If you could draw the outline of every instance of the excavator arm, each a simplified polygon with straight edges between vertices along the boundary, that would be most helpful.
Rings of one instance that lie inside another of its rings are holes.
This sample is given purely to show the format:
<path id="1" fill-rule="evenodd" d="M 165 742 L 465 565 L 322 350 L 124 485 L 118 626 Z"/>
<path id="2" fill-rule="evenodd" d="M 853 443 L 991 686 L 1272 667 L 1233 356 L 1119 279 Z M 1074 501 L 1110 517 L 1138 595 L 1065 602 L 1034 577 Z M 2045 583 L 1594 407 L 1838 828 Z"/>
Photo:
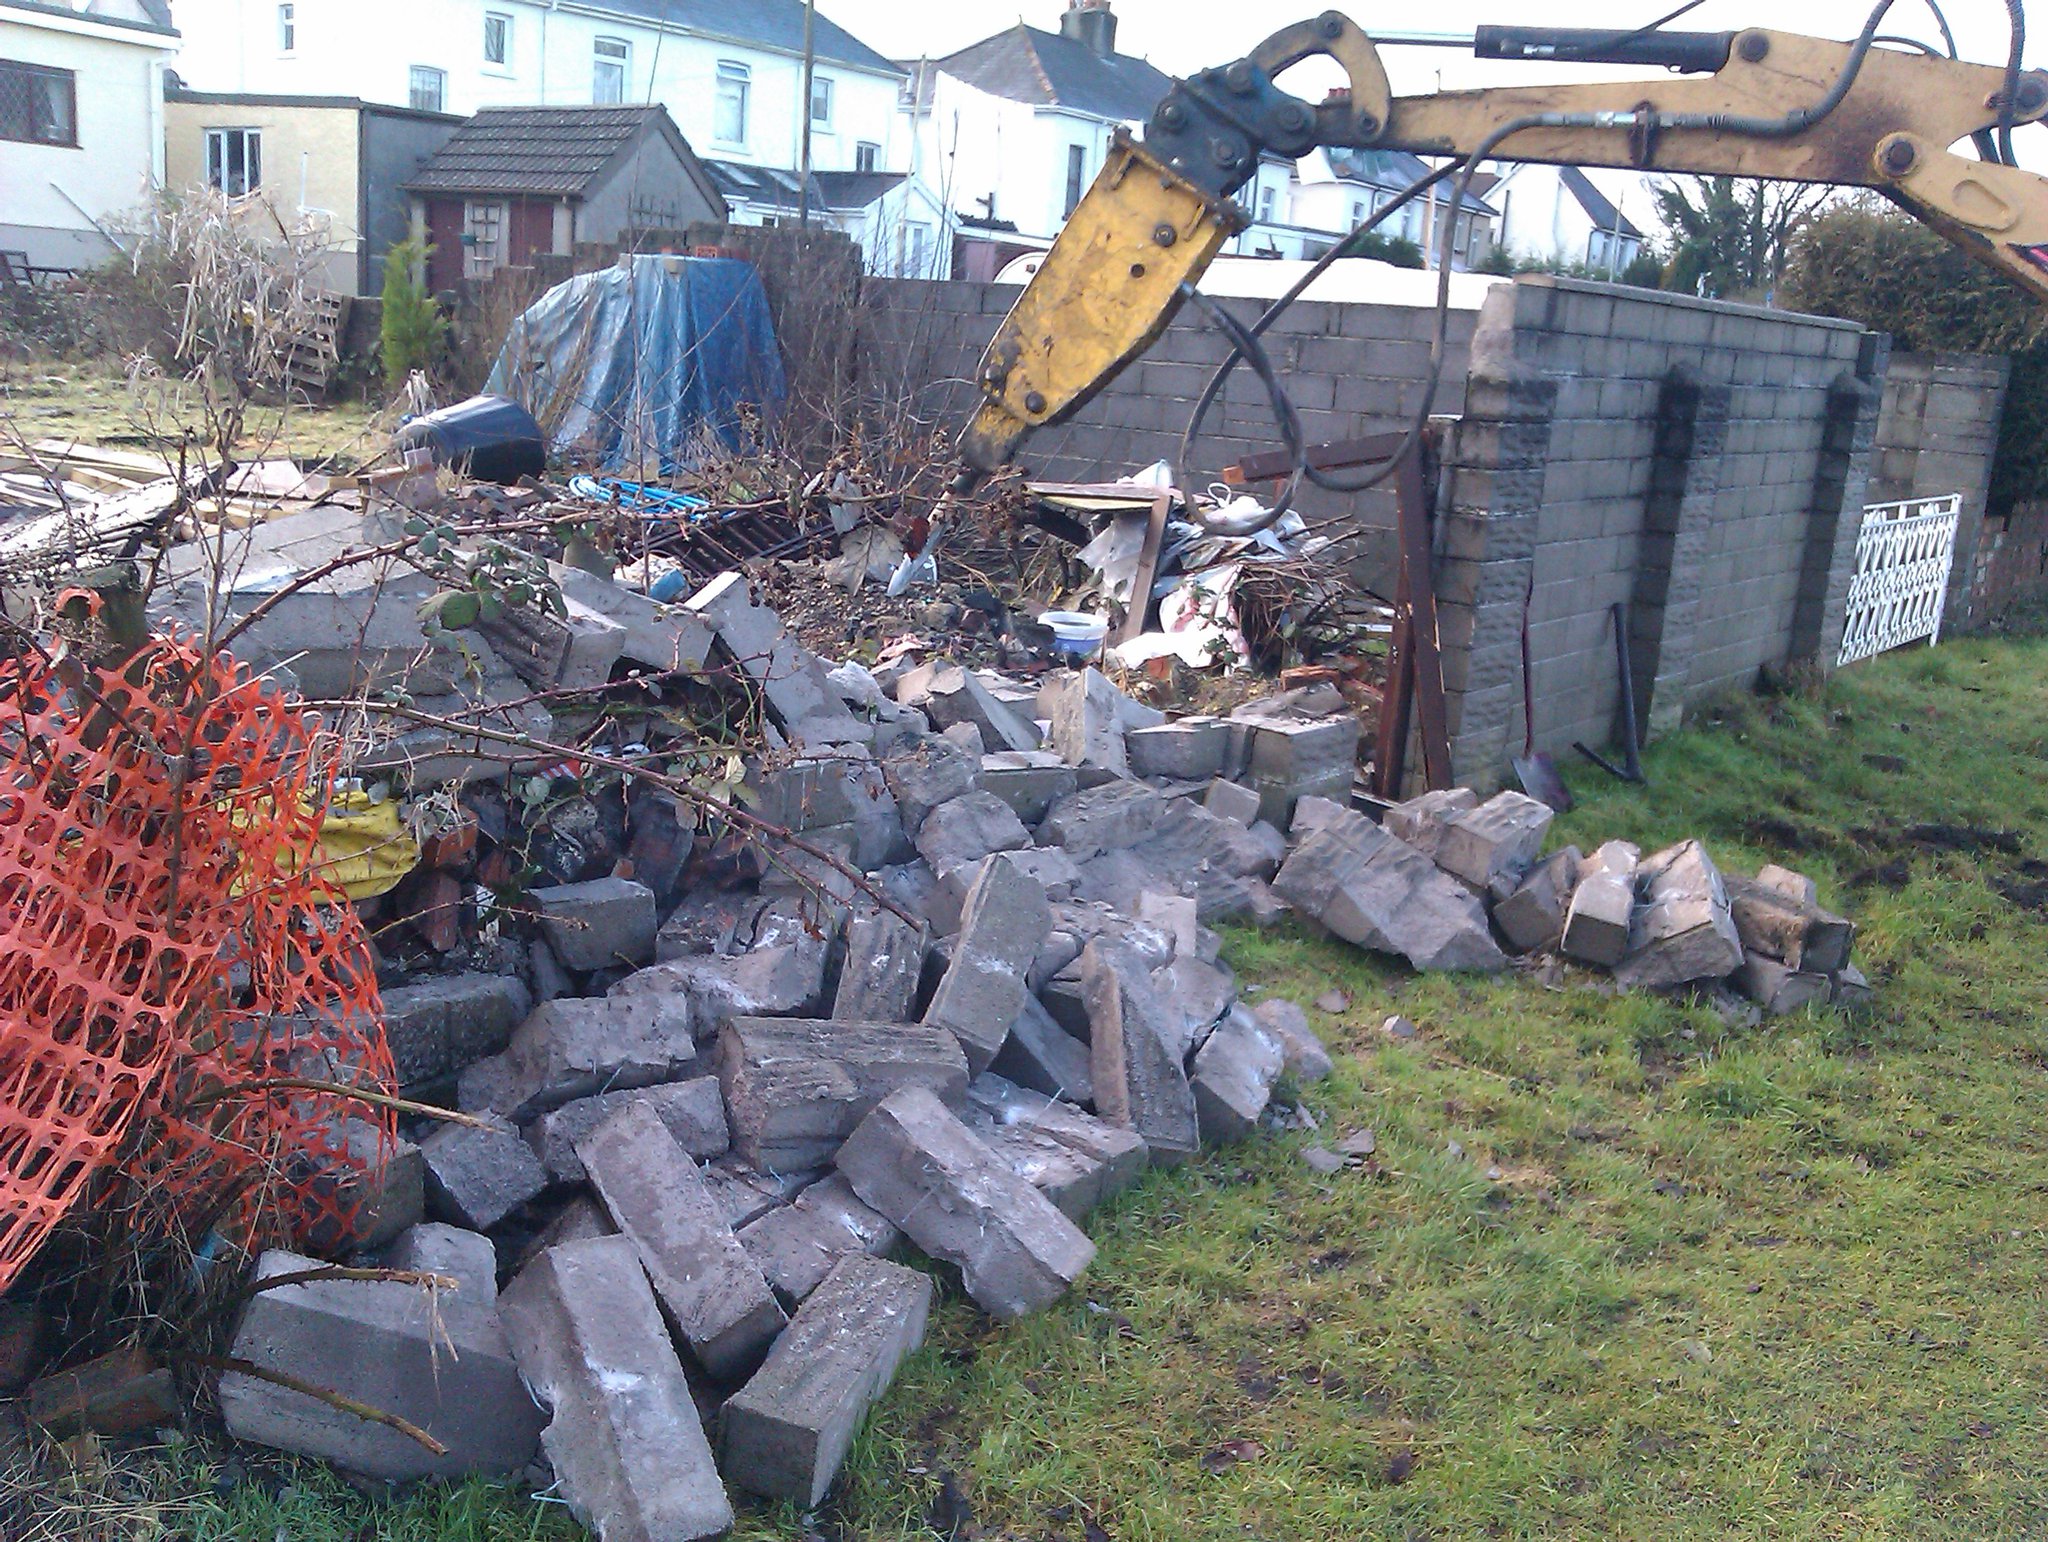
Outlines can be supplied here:
<path id="1" fill-rule="evenodd" d="M 1875 189 L 2013 282 L 2048 302 L 2048 178 L 1994 160 L 1955 153 L 1963 139 L 1988 147 L 1992 132 L 2048 115 L 2048 75 L 2026 72 L 2008 105 L 2004 69 L 1872 46 L 1873 26 L 1850 44 L 1761 29 L 1724 33 L 1621 33 L 1580 29 L 1480 28 L 1473 42 L 1480 57 L 1642 65 L 1680 72 L 1639 82 L 1496 88 L 1395 98 L 1373 42 L 1349 19 L 1333 11 L 1279 31 L 1245 58 L 1178 82 L 1154 112 L 1140 144 L 1123 136 L 988 348 L 978 382 L 984 399 L 958 442 L 968 482 L 1002 468 L 1031 430 L 1073 414 L 1157 338 L 1222 245 L 1249 221 L 1230 195 L 1249 181 L 1265 151 L 1297 157 L 1316 147 L 1397 149 L 1427 155 L 1765 178 Z M 1274 77 L 1318 54 L 1338 62 L 1350 89 L 1314 107 L 1279 90 Z"/>

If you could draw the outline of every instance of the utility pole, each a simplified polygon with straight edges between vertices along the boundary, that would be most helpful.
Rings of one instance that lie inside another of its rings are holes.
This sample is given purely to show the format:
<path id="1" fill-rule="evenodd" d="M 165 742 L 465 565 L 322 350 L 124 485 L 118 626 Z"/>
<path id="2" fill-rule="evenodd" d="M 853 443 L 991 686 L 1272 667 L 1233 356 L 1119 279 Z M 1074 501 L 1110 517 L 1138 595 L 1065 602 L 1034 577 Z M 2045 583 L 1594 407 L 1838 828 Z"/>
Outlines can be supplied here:
<path id="1" fill-rule="evenodd" d="M 798 205 L 799 227 L 806 229 L 809 225 L 809 181 L 811 174 L 814 74 L 814 31 L 816 12 L 816 0 L 806 0 L 804 16 L 802 86 L 800 107 L 801 121 Z"/>

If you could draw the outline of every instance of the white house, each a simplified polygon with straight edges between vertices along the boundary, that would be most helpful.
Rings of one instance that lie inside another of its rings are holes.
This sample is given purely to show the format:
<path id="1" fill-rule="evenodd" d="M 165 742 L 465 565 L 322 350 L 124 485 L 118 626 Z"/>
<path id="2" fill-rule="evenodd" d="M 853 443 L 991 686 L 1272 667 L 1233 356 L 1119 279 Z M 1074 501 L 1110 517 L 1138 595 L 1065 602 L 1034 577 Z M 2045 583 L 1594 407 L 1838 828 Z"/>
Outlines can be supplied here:
<path id="1" fill-rule="evenodd" d="M 162 180 L 164 135 L 163 80 L 166 63 L 178 49 L 179 37 L 161 0 L 0 0 L 0 249 L 10 268 L 69 270 L 96 264 L 117 251 L 109 231 L 118 216 L 143 204 Z"/>
<path id="2" fill-rule="evenodd" d="M 1628 172 L 1607 173 L 1607 191 L 1578 167 L 1512 163 L 1501 168 L 1486 197 L 1500 210 L 1499 242 L 1517 258 L 1585 267 L 1607 275 L 1618 275 L 1643 250 L 1644 234 L 1621 207 L 1630 203 L 1647 214 L 1652 200 L 1645 179 Z"/>
<path id="3" fill-rule="evenodd" d="M 906 252 L 940 249 L 945 240 L 940 207 L 930 192 L 901 185 L 912 161 L 908 125 L 898 103 L 905 72 L 822 15 L 815 18 L 811 91 L 803 92 L 804 0 L 176 0 L 188 36 L 179 72 L 193 89 L 344 93 L 425 110 L 469 114 L 485 107 L 662 104 L 693 149 L 717 171 L 738 224 L 792 219 L 807 119 L 813 173 L 865 179 L 833 186 L 834 207 L 812 210 L 819 222 L 850 231 L 869 246 L 869 265 L 887 273 L 905 271 Z M 873 195 L 856 209 L 837 206 L 862 191 Z M 883 189 L 872 179 L 887 172 L 897 179 Z M 743 197 L 751 180 L 763 196 Z"/>
<path id="4" fill-rule="evenodd" d="M 1431 168 L 1415 155 L 1395 150 L 1317 150 L 1297 161 L 1292 196 L 1293 223 L 1312 231 L 1346 233 L 1393 201 L 1401 191 L 1427 175 Z M 1454 179 L 1448 179 L 1402 207 L 1378 228 L 1385 237 L 1413 241 L 1422 249 L 1427 266 L 1436 267 L 1442 220 L 1449 218 Z M 1452 233 L 1452 270 L 1467 271 L 1495 245 L 1496 208 L 1487 200 L 1469 191 L 1458 211 Z M 1318 256 L 1326 245 L 1300 255 Z"/>
<path id="5" fill-rule="evenodd" d="M 913 168 L 949 208 L 997 245 L 1021 249 L 1041 245 L 1056 234 L 1100 170 L 1119 127 L 1137 135 L 1173 81 L 1143 58 L 1117 51 L 1117 20 L 1107 0 L 1069 0 L 1056 33 L 1019 23 L 953 54 L 915 66 L 906 99 L 915 141 Z M 1286 229 L 1289 175 L 1286 161 L 1269 158 L 1236 197 L 1262 223 L 1240 234 L 1224 250 L 1245 253 L 1299 246 Z"/>
<path id="6" fill-rule="evenodd" d="M 807 197 L 801 197 L 798 173 L 714 159 L 706 163 L 726 201 L 733 225 L 791 225 L 807 218 L 811 224 L 846 232 L 861 245 L 868 270 L 888 277 L 947 278 L 951 259 L 946 245 L 954 222 L 932 191 L 919 178 L 904 172 L 868 171 L 817 171 L 812 174 Z"/>

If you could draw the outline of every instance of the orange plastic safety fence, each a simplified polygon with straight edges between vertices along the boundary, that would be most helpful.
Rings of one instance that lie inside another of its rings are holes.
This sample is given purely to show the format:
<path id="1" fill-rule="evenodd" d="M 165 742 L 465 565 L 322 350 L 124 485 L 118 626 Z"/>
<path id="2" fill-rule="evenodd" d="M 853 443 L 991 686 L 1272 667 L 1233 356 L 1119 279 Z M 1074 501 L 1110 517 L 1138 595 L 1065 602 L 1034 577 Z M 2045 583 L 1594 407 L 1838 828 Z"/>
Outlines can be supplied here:
<path id="1" fill-rule="evenodd" d="M 250 1242 L 267 1233 L 326 1248 L 345 1244 L 394 1140 L 391 1114 L 352 1097 L 267 1084 L 290 1078 L 389 1093 L 395 1084 L 367 940 L 350 905 L 320 873 L 313 853 L 326 800 L 322 748 L 301 712 L 225 656 L 209 661 L 183 642 L 157 641 L 116 672 L 85 671 L 84 690 L 70 690 L 50 662 L 32 653 L 0 665 L 0 1287 L 3 1291 L 82 1197 L 135 1214 L 137 1223 L 219 1226 Z"/>

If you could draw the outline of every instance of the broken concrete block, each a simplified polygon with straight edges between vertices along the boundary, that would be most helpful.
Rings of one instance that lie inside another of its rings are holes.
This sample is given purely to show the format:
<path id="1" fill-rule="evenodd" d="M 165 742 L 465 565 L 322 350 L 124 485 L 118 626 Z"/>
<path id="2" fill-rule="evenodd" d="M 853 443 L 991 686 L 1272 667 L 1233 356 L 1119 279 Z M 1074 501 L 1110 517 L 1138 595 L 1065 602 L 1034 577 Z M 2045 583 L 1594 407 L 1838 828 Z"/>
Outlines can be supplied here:
<path id="1" fill-rule="evenodd" d="M 1688 840 L 1663 850 L 1642 863 L 1643 902 L 1630 923 L 1630 953 L 1615 970 L 1616 980 L 1628 988 L 1657 988 L 1695 980 L 1724 978 L 1742 965 L 1743 950 L 1719 872 L 1698 841 Z"/>
<path id="2" fill-rule="evenodd" d="M 972 1075 L 987 1068 L 1018 1017 L 1026 992 L 1025 975 L 1051 928 L 1051 912 L 1042 888 L 1008 854 L 998 854 L 985 861 L 963 905 L 962 923 L 955 954 L 922 1019 L 927 1026 L 945 1028 L 960 1041 Z"/>
<path id="3" fill-rule="evenodd" d="M 1568 909 L 1559 947 L 1570 958 L 1612 969 L 1626 954 L 1636 895 L 1639 853 L 1633 844 L 1612 840 L 1602 845 L 1583 863 Z"/>
<path id="4" fill-rule="evenodd" d="M 871 1022 L 910 1022 L 913 1017 L 918 983 L 925 950 L 922 932 L 891 911 L 877 910 L 853 916 L 846 929 L 845 957 L 830 1014 L 836 1019 Z"/>
<path id="5" fill-rule="evenodd" d="M 1499 970 L 1507 963 L 1492 937 L 1483 906 L 1472 894 L 1414 848 L 1357 815 L 1330 822 L 1300 843 L 1274 880 L 1273 889 L 1303 915 L 1334 935 L 1357 945 L 1400 954 L 1418 969 Z"/>
<path id="6" fill-rule="evenodd" d="M 1001 853 L 1002 861 L 1038 883 L 1050 903 L 1072 898 L 1085 881 L 1083 870 L 1058 847 L 1033 847 Z M 937 877 L 924 909 L 934 933 L 944 936 L 960 930 L 964 920 L 966 900 L 986 860 L 953 868 Z"/>
<path id="7" fill-rule="evenodd" d="M 703 1170 L 704 1180 L 721 1215 L 735 1232 L 786 1203 L 808 1183 L 816 1180 L 818 1174 L 813 1171 L 796 1174 L 773 1175 L 760 1173 L 738 1156 L 729 1155 L 706 1165 Z"/>
<path id="8" fill-rule="evenodd" d="M 1050 745 L 1069 766 L 1095 766 L 1121 777 L 1129 772 L 1120 703 L 1127 699 L 1098 669 L 1091 668 L 1054 673 L 1039 690 L 1038 711 L 1051 723 Z"/>
<path id="9" fill-rule="evenodd" d="M 975 789 L 979 761 L 951 742 L 940 737 L 929 737 L 884 759 L 881 766 L 887 786 L 897 803 L 905 832 L 913 838 L 931 809 Z"/>
<path id="10" fill-rule="evenodd" d="M 539 913 L 541 929 L 551 949 L 566 968 L 584 972 L 620 965 L 635 965 L 652 960 L 657 926 L 654 894 L 648 887 L 628 879 L 609 877 L 582 883 L 534 889 L 529 896 Z"/>
<path id="11" fill-rule="evenodd" d="M 1228 760 L 1232 728 L 1223 720 L 1205 717 L 1187 717 L 1147 728 L 1132 730 L 1126 737 L 1126 751 L 1133 776 L 1184 781 L 1206 781 L 1220 776 Z"/>
<path id="12" fill-rule="evenodd" d="M 1038 999 L 1027 991 L 1018 1015 L 989 1069 L 996 1074 L 1031 1091 L 1080 1103 L 1093 1102 L 1092 1062 L 1089 1047 L 1065 1031 Z"/>
<path id="13" fill-rule="evenodd" d="M 932 1282 L 922 1273 L 867 1256 L 842 1259 L 800 1310 L 760 1371 L 724 1405 L 721 1417 L 720 1464 L 737 1485 L 764 1496 L 812 1508 L 825 1497 L 869 1408 L 886 1390 L 903 1360 L 922 1343 L 931 1302 Z"/>
<path id="14" fill-rule="evenodd" d="M 378 1125 L 358 1116 L 337 1119 L 343 1161 L 331 1162 L 306 1178 L 326 1215 L 304 1242 L 311 1249 L 335 1253 L 383 1247 L 425 1217 L 425 1162 L 419 1147 L 403 1139 L 383 1136 Z"/>
<path id="15" fill-rule="evenodd" d="M 732 1016 L 806 1014 L 818 1009 L 824 995 L 833 927 L 820 923 L 815 931 L 778 926 L 769 934 L 781 940 L 763 943 L 735 956 L 700 955 L 670 960 L 638 971 L 612 986 L 607 998 L 615 1001 L 678 996 L 687 1001 L 694 1030 L 700 1038 L 711 1035 Z"/>
<path id="16" fill-rule="evenodd" d="M 1777 864 L 1767 864 L 1759 869 L 1754 882 L 1775 892 L 1801 910 L 1819 909 L 1817 887 L 1812 879 L 1795 871 Z"/>
<path id="17" fill-rule="evenodd" d="M 565 1242 L 538 1256 L 505 1291 L 501 1316 L 521 1373 L 551 1417 L 540 1440 L 571 1513 L 605 1542 L 697 1542 L 724 1534 L 735 1521 L 688 1383 L 633 1245 L 622 1237 Z"/>
<path id="18" fill-rule="evenodd" d="M 1342 803 L 1318 796 L 1306 796 L 1298 799 L 1292 821 L 1287 828 L 1290 841 L 1297 842 L 1329 824 L 1360 816 L 1347 801 Z"/>
<path id="19" fill-rule="evenodd" d="M 1273 1086 L 1284 1069 L 1285 1051 L 1277 1036 L 1268 1033 L 1253 1014 L 1232 1013 L 1215 1027 L 1193 1059 L 1190 1078 L 1197 1108 L 1201 1137 L 1206 1143 L 1220 1144 L 1242 1139 L 1253 1133 L 1270 1100 Z"/>
<path id="20" fill-rule="evenodd" d="M 1234 820 L 1249 827 L 1260 819 L 1261 801 L 1255 790 L 1235 782 L 1219 778 L 1211 783 L 1204 797 L 1204 806 L 1214 813 Z M 1296 819 L 1300 817 L 1298 804 Z"/>
<path id="21" fill-rule="evenodd" d="M 459 1078 L 459 1100 L 464 1110 L 496 1112 L 515 1122 L 524 1122 L 579 1098 L 682 1080 L 698 1073 L 693 1020 L 688 997 L 680 992 L 648 992 L 599 998 L 562 998 L 533 1009 L 502 1053 L 468 1067 Z"/>
<path id="22" fill-rule="evenodd" d="M 981 745 L 976 752 L 1036 749 L 1038 734 L 1031 722 L 997 700 L 977 678 L 957 665 L 924 666 L 932 671 L 919 688 L 908 679 L 899 685 L 898 702 L 921 708 L 942 731 L 967 723 L 977 731 Z"/>
<path id="23" fill-rule="evenodd" d="M 1382 822 L 1384 829 L 1434 860 L 1446 825 L 1452 817 L 1477 808 L 1479 800 L 1471 789 L 1461 787 L 1431 791 L 1397 804 L 1385 811 Z M 1339 799 L 1340 803 L 1348 804 L 1348 799 Z"/>
<path id="24" fill-rule="evenodd" d="M 1007 1321 L 1052 1304 L 1077 1280 L 1094 1255 L 1094 1245 L 1046 1197 L 1012 1172 L 926 1088 L 908 1086 L 879 1103 L 843 1145 L 836 1163 L 860 1198 L 896 1224 L 930 1257 L 959 1266 L 968 1295 L 992 1315 Z"/>
<path id="25" fill-rule="evenodd" d="M 28 1383 L 25 1399 L 27 1419 L 54 1440 L 64 1440 L 83 1431 L 109 1436 L 121 1436 L 179 1423 L 181 1409 L 173 1371 L 158 1364 L 140 1345 L 131 1345 Z"/>
<path id="26" fill-rule="evenodd" d="M 421 1143 L 430 1212 L 437 1218 L 473 1231 L 488 1231 L 542 1192 L 548 1177 L 538 1158 L 508 1122 L 493 1120 L 489 1128 L 452 1124 L 443 1125 Z"/>
<path id="27" fill-rule="evenodd" d="M 426 1430 L 449 1449 L 439 1457 L 395 1429 L 358 1418 L 306 1394 L 231 1371 L 220 1378 L 219 1401 L 228 1429 L 236 1438 L 326 1460 L 354 1472 L 391 1481 L 522 1470 L 533 1457 L 543 1420 L 524 1387 L 494 1308 L 454 1309 L 454 1300 L 399 1282 L 326 1279 L 278 1286 L 253 1293 L 236 1331 L 230 1355 L 404 1418 Z M 272 1249 L 257 1260 L 257 1280 L 320 1268 L 320 1260 Z"/>
<path id="28" fill-rule="evenodd" d="M 1822 973 L 1833 972 L 1846 964 L 1853 944 L 1854 924 L 1817 907 L 1794 904 L 1780 888 L 1726 874 L 1724 882 L 1735 924 L 1745 949 L 1778 960 L 1797 970 Z"/>
<path id="29" fill-rule="evenodd" d="M 712 1198 L 699 1171 L 650 1107 L 631 1102 L 577 1142 L 577 1152 L 610 1219 L 635 1248 L 671 1324 L 711 1376 L 731 1382 L 751 1371 L 787 1320 L 761 1272 L 741 1247 Z"/>
<path id="30" fill-rule="evenodd" d="M 577 1099 L 539 1116 L 527 1129 L 527 1140 L 540 1158 L 553 1183 L 581 1183 L 586 1175 L 574 1143 L 630 1101 L 644 1101 L 653 1109 L 680 1146 L 695 1160 L 705 1161 L 725 1153 L 730 1144 L 721 1087 L 716 1077 L 707 1075 L 669 1084 L 609 1092 Z"/>
<path id="31" fill-rule="evenodd" d="M 1809 1005 L 1828 1003 L 1834 994 L 1834 984 L 1828 974 L 1795 970 L 1777 960 L 1758 953 L 1746 953 L 1733 978 L 1737 989 L 1772 1016 L 1789 1015 Z"/>
<path id="32" fill-rule="evenodd" d="M 382 1262 L 386 1268 L 441 1276 L 454 1281 L 454 1289 L 441 1295 L 440 1306 L 455 1311 L 480 1311 L 491 1307 L 497 1296 L 497 1268 L 495 1251 L 490 1239 L 479 1233 L 441 1223 L 427 1222 L 408 1229 L 389 1247 Z"/>
<path id="33" fill-rule="evenodd" d="M 1301 796 L 1321 796 L 1346 805 L 1355 779 L 1360 727 L 1358 719 L 1348 711 L 1339 716 L 1311 721 L 1264 719 L 1255 722 L 1250 737 L 1250 766 L 1246 781 L 1261 794 L 1261 816 L 1281 830 L 1289 826 L 1296 803 Z"/>
<path id="34" fill-rule="evenodd" d="M 714 579 L 685 603 L 684 609 L 709 624 L 726 652 L 759 687 L 783 729 L 814 747 L 837 742 L 863 742 L 862 727 L 837 697 L 822 662 L 787 636 L 776 613 L 753 603 L 746 578 L 737 572 L 727 572 Z"/>
<path id="35" fill-rule="evenodd" d="M 857 1253 L 880 1257 L 896 1245 L 902 1235 L 896 1226 L 857 1198 L 843 1176 L 836 1173 L 804 1189 L 790 1204 L 774 1208 L 738 1231 L 738 1239 L 761 1268 L 780 1299 L 792 1308 L 814 1292 L 841 1259 Z"/>
<path id="36" fill-rule="evenodd" d="M 1528 953 L 1557 947 L 1561 938 L 1568 910 L 1578 879 L 1582 855 L 1575 846 L 1568 846 L 1536 865 L 1508 897 L 1494 905 L 1493 920 L 1516 953 Z"/>
<path id="37" fill-rule="evenodd" d="M 496 653 L 521 679 L 538 690 L 587 691 L 604 686 L 623 651 L 626 628 L 563 591 L 561 616 L 545 605 L 502 606 L 480 620 L 476 629 L 488 638 Z"/>
<path id="38" fill-rule="evenodd" d="M 1329 1075 L 1335 1063 L 1320 1038 L 1309 1024 L 1305 1012 L 1297 1003 L 1282 997 L 1267 997 L 1250 1010 L 1259 1023 L 1282 1044 L 1285 1071 L 1301 1083 L 1311 1083 Z"/>
<path id="39" fill-rule="evenodd" d="M 979 788 L 1004 800 L 1027 826 L 1037 826 L 1053 803 L 1079 789 L 1075 770 L 1050 751 L 985 753 L 977 779 Z"/>
<path id="40" fill-rule="evenodd" d="M 474 1060 L 501 1050 L 533 1007 L 527 988 L 517 977 L 491 974 L 464 974 L 393 988 L 382 993 L 385 1032 L 401 1087 L 416 1088 L 450 1076 Z"/>
<path id="41" fill-rule="evenodd" d="M 1152 973 L 1152 989 L 1163 1011 L 1162 1026 L 1167 1032 L 1167 1044 L 1184 1061 L 1234 1003 L 1236 992 L 1234 976 L 1223 966 L 1206 963 L 1190 952 L 1176 956 Z"/>
<path id="42" fill-rule="evenodd" d="M 1040 1190 L 1077 1224 L 1095 1207 L 1136 1180 L 1149 1161 L 1143 1140 L 1134 1132 L 1080 1111 L 1069 1104 L 1021 1087 L 995 1073 L 985 1073 L 970 1083 L 962 1121 L 1020 1176 Z"/>
<path id="43" fill-rule="evenodd" d="M 735 1018 L 720 1032 L 717 1073 L 725 1094 L 734 1149 L 741 1157 L 763 1171 L 795 1171 L 829 1162 L 838 1145 L 878 1101 L 904 1085 L 923 1085 L 956 1107 L 964 1096 L 970 1065 L 954 1035 L 941 1026 L 777 1018 Z"/>
<path id="44" fill-rule="evenodd" d="M 918 828 L 914 843 L 918 852 L 941 879 L 954 868 L 975 863 L 993 852 L 1016 850 L 1032 845 L 1031 835 L 1008 804 L 991 793 L 975 790 L 932 808 Z"/>
<path id="45" fill-rule="evenodd" d="M 1138 896 L 1137 911 L 1140 919 L 1155 925 L 1168 934 L 1172 940 L 1175 955 L 1195 955 L 1198 949 L 1199 920 L 1196 900 L 1184 896 L 1156 891 L 1143 892 Z"/>
<path id="46" fill-rule="evenodd" d="M 1434 857 L 1438 865 L 1474 888 L 1497 899 L 1511 895 L 1534 864 L 1555 813 L 1548 805 L 1517 791 L 1506 790 L 1469 810 L 1457 812 L 1444 821 Z"/>
<path id="47" fill-rule="evenodd" d="M 1199 1128 L 1195 1103 L 1181 1060 L 1170 1041 L 1175 1031 L 1141 961 L 1125 946 L 1097 938 L 1083 951 L 1078 966 L 1088 1019 L 1096 1110 L 1105 1121 L 1135 1131 L 1144 1141 L 1153 1162 L 1176 1164 L 1199 1151 Z"/>
<path id="48" fill-rule="evenodd" d="M 1077 793 L 1053 805 L 1040 826 L 1038 844 L 1062 846 L 1076 862 L 1085 862 L 1102 852 L 1135 844 L 1150 832 L 1164 810 L 1165 800 L 1157 790 L 1138 782 L 1112 781 Z"/>
<path id="49" fill-rule="evenodd" d="M 617 1231 L 594 1198 L 584 1192 L 578 1192 L 569 1199 L 522 1249 L 517 1260 L 522 1269 L 547 1249 L 570 1242 L 616 1236 Z"/>
<path id="50" fill-rule="evenodd" d="M 1832 999 L 1835 1004 L 1852 1011 L 1864 1009 L 1870 1006 L 1874 1000 L 1874 990 L 1869 980 L 1857 966 L 1852 963 L 1843 966 L 1832 978 Z"/>

